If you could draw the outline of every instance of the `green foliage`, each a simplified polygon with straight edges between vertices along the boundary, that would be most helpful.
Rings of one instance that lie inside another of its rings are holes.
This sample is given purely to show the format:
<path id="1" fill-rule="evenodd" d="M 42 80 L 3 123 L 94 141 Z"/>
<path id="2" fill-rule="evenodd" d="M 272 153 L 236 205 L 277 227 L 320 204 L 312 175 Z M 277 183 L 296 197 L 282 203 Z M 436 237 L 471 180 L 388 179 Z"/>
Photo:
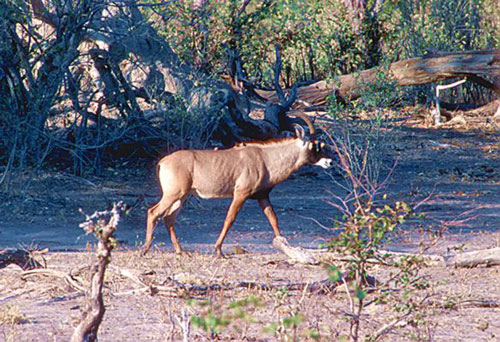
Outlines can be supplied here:
<path id="1" fill-rule="evenodd" d="M 342 273 L 337 267 L 332 265 L 329 270 L 329 281 L 333 283 L 335 283 L 341 281 L 342 277 Z"/>
<path id="2" fill-rule="evenodd" d="M 212 338 L 216 337 L 227 327 L 237 322 L 250 324 L 256 321 L 252 315 L 253 311 L 261 305 L 260 299 L 254 296 L 250 296 L 241 300 L 234 301 L 225 306 L 214 304 L 210 301 L 188 302 L 189 305 L 197 304 L 199 307 L 203 308 L 203 312 L 199 315 L 195 315 L 191 317 L 191 323 L 196 327 L 210 334 Z"/>
<path id="3" fill-rule="evenodd" d="M 378 259 L 382 258 L 376 253 L 382 246 L 390 241 L 391 235 L 399 225 L 405 222 L 406 219 L 412 215 L 410 207 L 405 202 L 398 202 L 393 206 L 387 204 L 381 207 L 376 207 L 373 202 L 367 202 L 359 201 L 355 206 L 353 214 L 349 215 L 345 215 L 339 220 L 335 220 L 335 226 L 343 228 L 340 234 L 330 239 L 326 245 L 329 248 L 338 251 L 342 251 L 352 257 L 348 262 L 351 267 L 350 276 L 356 274 L 363 277 L 368 276 L 366 267 L 368 260 L 373 258 Z M 330 278 L 333 280 L 339 277 L 339 270 L 335 268 L 330 271 Z"/>
<path id="4" fill-rule="evenodd" d="M 213 310 L 209 310 L 201 316 L 194 316 L 191 318 L 191 322 L 194 326 L 198 327 L 207 332 L 209 332 L 214 335 L 217 335 L 221 330 L 229 325 L 230 321 L 221 317 L 216 315 Z"/>
<path id="5" fill-rule="evenodd" d="M 313 1 L 304 1 L 279 0 L 275 1 L 251 2 L 245 7 L 242 1 L 225 1 L 209 2 L 200 9 L 193 9 L 191 2 L 172 2 L 148 13 L 158 23 L 157 27 L 173 46 L 181 59 L 209 73 L 218 74 L 228 70 L 228 56 L 236 51 L 241 58 L 244 70 L 251 81 L 262 87 L 273 87 L 274 45 L 280 44 L 283 63 L 282 81 L 287 87 L 300 80 L 322 79 L 350 73 L 406 58 L 425 55 L 429 50 L 458 51 L 499 47 L 498 25 L 497 21 L 500 11 L 493 0 L 427 0 L 423 1 L 411 0 L 378 2 L 367 0 L 361 22 L 357 24 L 341 0 Z M 430 88 L 426 86 L 406 89 L 405 98 L 407 102 L 426 101 L 430 95 Z M 382 92 L 377 105 L 393 105 L 394 101 L 401 102 L 401 92 L 391 92 L 395 87 L 376 89 Z M 478 99 L 479 88 L 468 89 L 467 98 Z M 373 94 L 373 89 L 367 89 L 367 94 Z M 366 106 L 375 105 L 367 101 Z"/>
<path id="6" fill-rule="evenodd" d="M 287 340 L 295 341 L 299 340 L 299 328 L 308 319 L 305 315 L 301 313 L 298 308 L 292 309 L 284 316 L 279 315 L 277 321 L 264 321 L 260 320 L 255 317 L 255 311 L 263 305 L 258 297 L 251 295 L 240 300 L 233 301 L 226 305 L 215 304 L 208 300 L 200 301 L 188 300 L 188 305 L 201 309 L 201 313 L 192 316 L 190 321 L 194 326 L 208 334 L 209 338 L 214 339 L 222 338 L 221 335 L 225 329 L 233 328 L 235 330 L 240 332 L 245 330 L 247 326 L 254 324 L 260 328 L 263 333 L 278 336 Z M 275 292 L 275 307 L 289 306 L 288 302 L 289 292 L 283 289 Z M 314 340 L 319 339 L 320 335 L 319 331 L 312 329 L 301 329 L 300 334 Z"/>
<path id="7" fill-rule="evenodd" d="M 191 2 L 172 2 L 149 11 L 149 16 L 158 22 L 157 27 L 175 48 L 181 59 L 209 72 L 216 73 L 225 70 L 228 49 L 236 49 L 242 58 L 248 75 L 257 83 L 264 85 L 272 85 L 272 65 L 274 61 L 273 45 L 278 44 L 282 47 L 282 57 L 285 74 L 284 81 L 289 85 L 297 80 L 319 78 L 348 73 L 376 65 L 381 61 L 391 61 L 425 54 L 427 49 L 445 50 L 465 50 L 495 47 L 499 44 L 495 19 L 498 13 L 493 0 L 448 0 L 444 1 L 434 0 L 418 1 L 414 0 L 390 1 L 375 4 L 375 1 L 367 1 L 364 15 L 359 27 L 355 27 L 351 14 L 346 9 L 343 2 L 338 0 L 320 1 L 304 1 L 279 0 L 275 1 L 252 2 L 243 8 L 243 1 L 225 1 L 209 2 L 200 9 L 193 9 Z"/>
<path id="8" fill-rule="evenodd" d="M 282 48 L 284 81 L 288 86 L 298 80 L 324 78 L 331 74 L 342 74 L 351 72 L 364 63 L 363 45 L 357 34 L 352 31 L 349 16 L 344 7 L 337 1 L 302 1 L 278 0 L 251 3 L 240 13 L 242 2 L 232 1 L 210 2 L 200 10 L 193 11 L 190 2 L 174 2 L 162 7 L 155 13 L 150 13 L 151 18 L 162 18 L 157 27 L 160 31 L 175 48 L 181 59 L 209 72 L 216 73 L 225 71 L 228 49 L 235 49 L 242 58 L 247 73 L 255 83 L 271 87 L 273 83 L 274 44 L 279 44 Z"/>
<path id="9" fill-rule="evenodd" d="M 306 320 L 306 316 L 305 316 L 299 312 L 293 313 L 283 318 L 278 322 L 271 322 L 266 324 L 262 332 L 272 335 L 283 336 L 286 340 L 297 341 L 299 340 L 298 335 L 298 329 L 301 324 Z M 313 339 L 319 339 L 321 334 L 316 330 L 312 329 L 305 332 L 307 336 Z"/>
<path id="10" fill-rule="evenodd" d="M 500 43 L 493 30 L 492 18 L 485 16 L 493 4 L 491 1 L 479 0 L 460 0 L 456 1 L 428 0 L 422 1 L 413 0 L 395 1 L 394 10 L 399 14 L 395 19 L 395 25 L 400 28 L 401 40 L 407 42 L 401 45 L 402 57 L 411 57 L 423 55 L 429 50 L 448 51 L 458 51 L 493 48 Z"/>
<path id="11" fill-rule="evenodd" d="M 358 200 L 354 201 L 353 210 L 345 212 L 342 218 L 337 220 L 335 226 L 342 230 L 339 234 L 331 238 L 325 245 L 330 249 L 345 256 L 347 271 L 343 273 L 335 266 L 331 266 L 329 270 L 329 280 L 333 282 L 343 281 L 352 289 L 354 297 L 350 299 L 352 315 L 348 316 L 351 324 L 350 341 L 357 341 L 359 329 L 361 323 L 360 316 L 364 309 L 367 296 L 374 302 L 391 305 L 396 315 L 400 317 L 405 317 L 415 313 L 411 318 L 417 325 L 418 315 L 420 308 L 418 303 L 411 298 L 416 289 L 426 289 L 429 283 L 417 274 L 422 264 L 416 256 L 406 256 L 396 259 L 387 254 L 381 253 L 381 248 L 389 242 L 399 226 L 414 215 L 409 205 L 403 202 L 397 202 L 393 205 L 388 204 L 376 206 L 373 201 Z M 369 281 L 373 263 L 380 263 L 394 268 L 397 272 L 391 276 L 393 287 L 398 289 L 398 292 L 368 291 L 373 289 L 373 284 Z"/>
<path id="12" fill-rule="evenodd" d="M 292 316 L 286 317 L 283 320 L 283 326 L 286 328 L 284 329 L 296 328 L 303 322 L 305 318 L 303 314 L 297 313 Z"/>

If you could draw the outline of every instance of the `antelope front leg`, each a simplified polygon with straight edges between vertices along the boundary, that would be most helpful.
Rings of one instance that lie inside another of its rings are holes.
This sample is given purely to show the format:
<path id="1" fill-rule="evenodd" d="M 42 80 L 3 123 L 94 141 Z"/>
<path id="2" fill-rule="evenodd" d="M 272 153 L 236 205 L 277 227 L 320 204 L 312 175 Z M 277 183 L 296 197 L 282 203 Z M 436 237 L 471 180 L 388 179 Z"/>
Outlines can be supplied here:
<path id="1" fill-rule="evenodd" d="M 244 203 L 246 199 L 246 197 L 235 196 L 231 204 L 225 219 L 223 227 L 215 245 L 215 249 L 216 253 L 219 257 L 224 257 L 223 253 L 221 248 L 226 235 L 229 229 L 232 225 L 237 215 Z"/>
<path id="2" fill-rule="evenodd" d="M 281 235 L 279 229 L 277 216 L 276 215 L 271 205 L 269 198 L 265 198 L 263 199 L 259 199 L 258 202 L 271 225 L 272 227 L 276 237 L 282 236 Z"/>

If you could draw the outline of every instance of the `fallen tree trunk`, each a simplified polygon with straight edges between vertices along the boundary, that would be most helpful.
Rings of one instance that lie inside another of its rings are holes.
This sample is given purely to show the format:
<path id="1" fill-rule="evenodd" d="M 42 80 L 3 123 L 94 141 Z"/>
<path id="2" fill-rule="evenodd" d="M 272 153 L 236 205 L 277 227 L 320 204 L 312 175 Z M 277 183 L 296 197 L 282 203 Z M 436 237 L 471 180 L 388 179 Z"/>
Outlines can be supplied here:
<path id="1" fill-rule="evenodd" d="M 0 249 L 0 268 L 4 268 L 11 264 L 15 264 L 22 268 L 23 270 L 39 268 L 43 267 L 38 261 L 34 259 L 33 254 L 26 250 L 14 249 Z M 43 255 L 43 250 L 42 253 L 38 253 Z"/>
<path id="2" fill-rule="evenodd" d="M 448 258 L 438 255 L 391 252 L 392 251 L 380 250 L 377 253 L 380 258 L 369 259 L 368 262 L 385 264 L 399 262 L 402 258 L 409 257 L 417 257 L 428 266 L 440 266 L 444 265 L 458 267 L 471 267 L 483 266 L 487 267 L 500 265 L 500 247 L 469 252 L 464 252 Z M 324 250 L 305 249 L 297 246 L 291 246 L 284 237 L 276 237 L 273 241 L 273 246 L 281 251 L 290 258 L 290 262 L 315 265 L 324 262 L 338 261 L 345 262 L 352 260 L 352 256 L 342 253 L 331 252 Z"/>
<path id="3" fill-rule="evenodd" d="M 365 70 L 358 73 L 339 76 L 336 81 L 320 81 L 298 89 L 298 100 L 303 102 L 309 106 L 316 106 L 325 104 L 329 96 L 334 95 L 345 101 L 359 98 L 368 87 L 376 85 L 379 80 L 381 72 L 387 72 L 387 80 L 394 81 L 401 86 L 426 84 L 459 77 L 466 77 L 470 80 L 494 91 L 500 95 L 500 50 L 482 50 L 475 51 L 440 53 L 395 62 L 391 64 L 388 69 L 376 68 Z M 278 97 L 275 91 L 256 90 L 258 95 L 272 102 L 278 102 Z"/>
<path id="4" fill-rule="evenodd" d="M 500 118 L 500 99 L 498 99 L 488 103 L 485 105 L 476 108 L 470 109 L 441 109 L 441 115 L 446 117 L 450 119 L 454 117 L 458 114 L 462 114 L 468 117 L 491 116 L 495 116 Z"/>
<path id="5" fill-rule="evenodd" d="M 291 247 L 285 237 L 279 236 L 274 238 L 273 243 L 273 247 L 274 247 L 280 250 L 289 257 L 292 262 L 297 262 L 303 264 L 310 264 L 315 265 L 320 263 L 315 256 L 311 252 L 313 251 L 308 251 L 300 247 Z"/>
<path id="6" fill-rule="evenodd" d="M 495 248 L 481 250 L 461 253 L 460 253 L 452 257 L 447 260 L 447 264 L 456 267 L 463 267 L 470 268 L 479 266 L 483 265 L 487 267 L 500 265 L 500 247 Z"/>
<path id="7" fill-rule="evenodd" d="M 368 263 L 388 265 L 401 262 L 403 258 L 412 257 L 416 257 L 427 266 L 434 267 L 445 265 L 445 258 L 439 255 L 413 253 L 395 252 L 384 250 L 378 250 L 377 253 L 378 258 L 374 257 L 367 260 Z M 330 262 L 334 261 L 347 262 L 354 260 L 351 255 L 336 252 L 318 251 L 312 251 L 321 262 Z"/>

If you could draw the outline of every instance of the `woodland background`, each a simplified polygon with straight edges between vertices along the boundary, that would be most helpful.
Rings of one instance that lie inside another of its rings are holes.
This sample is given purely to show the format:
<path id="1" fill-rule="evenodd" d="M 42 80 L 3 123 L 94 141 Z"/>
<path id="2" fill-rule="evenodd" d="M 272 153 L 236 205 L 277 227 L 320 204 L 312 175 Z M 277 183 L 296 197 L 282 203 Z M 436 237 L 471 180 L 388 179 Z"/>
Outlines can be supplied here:
<path id="1" fill-rule="evenodd" d="M 274 90 L 277 85 L 286 89 L 320 80 L 335 82 L 339 75 L 354 74 L 377 66 L 381 71 L 376 86 L 366 90 L 358 100 L 329 98 L 320 109 L 335 119 L 362 108 L 368 111 L 383 108 L 397 109 L 407 105 L 430 105 L 434 96 L 434 84 L 399 87 L 387 77 L 386 66 L 395 61 L 443 52 L 499 49 L 499 6 L 495 0 L 399 0 L 376 0 L 290 1 L 286 0 L 244 1 L 89 1 L 22 1 L 2 0 L 0 10 L 0 158 L 2 190 L 10 192 L 9 181 L 14 174 L 47 166 L 71 170 L 75 175 L 96 174 L 119 157 L 132 162 L 145 158 L 150 160 L 175 149 L 227 145 L 244 140 L 261 139 L 278 136 L 287 127 L 280 120 L 292 104 L 288 103 L 278 116 L 263 115 L 265 120 L 255 120 L 252 114 L 269 110 L 268 100 L 258 95 L 259 90 Z M 492 91 L 469 82 L 453 93 L 450 102 L 472 106 L 483 105 L 495 98 Z M 276 62 L 276 50 L 282 63 Z"/>
<path id="2" fill-rule="evenodd" d="M 99 339 L 103 341 L 200 341 L 215 340 L 278 341 L 496 341 L 500 335 L 499 311 L 500 219 L 500 108 L 500 8 L 498 0 L 217 0 L 0 0 L 0 246 L 8 247 L 0 250 L 0 337 L 7 341 L 75 341 Z M 298 110 L 314 119 L 320 139 L 336 147 L 337 165 L 327 173 L 306 167 L 276 188 L 271 196 L 284 231 L 292 246 L 304 246 L 316 262 L 297 263 L 292 254 L 300 248 L 273 244 L 286 254 L 270 253 L 272 231 L 256 202 L 247 204 L 226 242 L 229 259 L 215 259 L 209 253 L 226 213 L 227 200 L 187 201 L 176 227 L 190 254 L 179 258 L 171 253 L 167 231 L 157 228 L 154 251 L 142 257 L 136 247 L 143 242 L 144 215 L 160 196 L 154 172 L 155 162 L 167 153 L 184 148 L 227 148 L 239 142 L 280 137 L 290 133 Z M 439 94 L 440 112 L 436 107 L 436 85 L 465 79 L 466 83 Z"/>

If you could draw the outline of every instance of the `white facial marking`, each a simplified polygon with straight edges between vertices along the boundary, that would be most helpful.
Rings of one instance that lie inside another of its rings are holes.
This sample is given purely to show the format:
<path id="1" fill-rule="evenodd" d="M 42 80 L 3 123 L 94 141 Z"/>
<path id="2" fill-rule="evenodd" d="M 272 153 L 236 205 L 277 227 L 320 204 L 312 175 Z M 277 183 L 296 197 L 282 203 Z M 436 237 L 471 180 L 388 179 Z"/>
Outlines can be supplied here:
<path id="1" fill-rule="evenodd" d="M 319 161 L 314 164 L 315 165 L 320 166 L 325 169 L 327 169 L 332 166 L 333 160 L 329 158 L 321 158 Z"/>

